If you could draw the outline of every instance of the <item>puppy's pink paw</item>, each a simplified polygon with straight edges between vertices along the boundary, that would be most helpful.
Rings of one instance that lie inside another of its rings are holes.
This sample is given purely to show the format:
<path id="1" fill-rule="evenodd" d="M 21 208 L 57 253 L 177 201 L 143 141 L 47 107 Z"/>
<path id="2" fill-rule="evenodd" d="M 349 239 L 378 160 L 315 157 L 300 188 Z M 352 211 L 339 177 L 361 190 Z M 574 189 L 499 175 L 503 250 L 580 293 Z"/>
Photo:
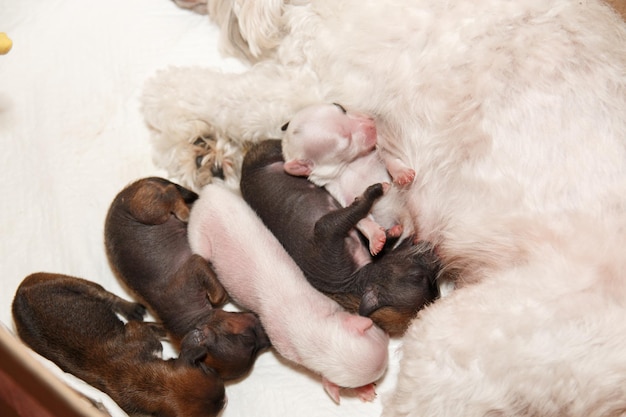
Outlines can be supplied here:
<path id="1" fill-rule="evenodd" d="M 370 402 L 374 400 L 377 395 L 375 389 L 375 384 L 371 383 L 364 386 L 351 389 L 361 401 L 366 402 Z M 340 404 L 340 392 L 341 388 L 337 385 L 333 383 L 325 378 L 322 378 L 323 387 L 327 393 L 336 404 Z"/>
<path id="2" fill-rule="evenodd" d="M 361 387 L 355 388 L 354 389 L 355 393 L 356 393 L 360 400 L 364 402 L 369 402 L 373 401 L 376 397 L 377 395 L 375 389 L 375 385 L 373 384 L 369 384 Z"/>
<path id="3" fill-rule="evenodd" d="M 399 224 L 393 226 L 386 231 L 387 236 L 393 238 L 401 236 L 401 235 L 403 231 L 403 226 Z"/>
<path id="4" fill-rule="evenodd" d="M 325 378 L 324 379 L 323 377 L 322 382 L 324 388 L 327 393 L 336 404 L 340 404 L 340 387 L 332 382 Z"/>
<path id="5" fill-rule="evenodd" d="M 397 173 L 397 174 L 393 179 L 394 183 L 398 184 L 399 185 L 406 185 L 412 183 L 415 178 L 416 174 L 415 170 L 414 170 L 410 168 L 406 168 Z"/>
<path id="6" fill-rule="evenodd" d="M 381 227 L 381 228 L 376 231 L 369 239 L 369 247 L 370 253 L 374 256 L 378 254 L 383 248 L 386 242 L 387 236 L 385 229 Z"/>

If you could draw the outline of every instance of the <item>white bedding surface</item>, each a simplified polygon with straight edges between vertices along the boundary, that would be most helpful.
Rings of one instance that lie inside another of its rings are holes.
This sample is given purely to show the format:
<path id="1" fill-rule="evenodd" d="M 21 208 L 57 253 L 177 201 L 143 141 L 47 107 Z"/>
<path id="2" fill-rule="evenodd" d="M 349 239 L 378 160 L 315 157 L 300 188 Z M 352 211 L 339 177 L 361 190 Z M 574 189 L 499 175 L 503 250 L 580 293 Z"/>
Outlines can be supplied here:
<path id="1" fill-rule="evenodd" d="M 217 46 L 217 30 L 206 18 L 178 8 L 169 0 L 110 0 L 103 2 L 79 0 L 0 0 L 0 32 L 6 32 L 13 40 L 13 49 L 6 55 L 0 55 L 0 170 L 0 256 L 1 262 L 0 321 L 13 329 L 10 307 L 15 290 L 25 276 L 36 271 L 59 272 L 96 281 L 112 292 L 128 297 L 109 269 L 103 246 L 103 225 L 108 206 L 116 194 L 129 182 L 150 175 L 165 175 L 152 164 L 148 131 L 143 122 L 138 99 L 145 80 L 159 69 L 172 65 L 201 65 L 236 71 L 243 67 L 236 60 L 221 58 Z M 398 340 L 393 340 L 390 347 L 390 369 L 378 386 L 379 397 L 372 403 L 363 403 L 355 398 L 345 398 L 336 406 L 324 393 L 319 378 L 291 367 L 271 351 L 262 353 L 249 377 L 227 386 L 228 404 L 222 416 L 317 416 L 378 416 L 382 408 L 380 397 L 392 389 L 398 365 Z"/>

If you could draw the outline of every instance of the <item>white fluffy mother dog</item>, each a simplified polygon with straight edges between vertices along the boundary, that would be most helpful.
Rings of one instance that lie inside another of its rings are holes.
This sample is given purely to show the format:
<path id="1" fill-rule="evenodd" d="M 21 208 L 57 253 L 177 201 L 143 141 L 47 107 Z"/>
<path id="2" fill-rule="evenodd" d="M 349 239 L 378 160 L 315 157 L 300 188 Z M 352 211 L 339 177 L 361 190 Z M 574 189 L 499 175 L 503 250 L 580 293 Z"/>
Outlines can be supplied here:
<path id="1" fill-rule="evenodd" d="M 279 128 L 299 107 L 320 100 L 339 102 L 348 108 L 376 114 L 381 145 L 417 171 L 407 200 L 421 238 L 432 241 L 458 287 L 451 295 L 422 311 L 404 337 L 401 368 L 394 394 L 384 400 L 384 416 L 626 416 L 626 25 L 600 0 L 391 0 L 209 1 L 208 12 L 222 28 L 227 49 L 257 64 L 242 74 L 221 74 L 207 69 L 177 68 L 162 72 L 147 85 L 143 106 L 162 164 L 188 182 L 198 181 L 193 162 L 184 156 L 196 136 L 214 135 L 219 146 L 281 134 Z"/>

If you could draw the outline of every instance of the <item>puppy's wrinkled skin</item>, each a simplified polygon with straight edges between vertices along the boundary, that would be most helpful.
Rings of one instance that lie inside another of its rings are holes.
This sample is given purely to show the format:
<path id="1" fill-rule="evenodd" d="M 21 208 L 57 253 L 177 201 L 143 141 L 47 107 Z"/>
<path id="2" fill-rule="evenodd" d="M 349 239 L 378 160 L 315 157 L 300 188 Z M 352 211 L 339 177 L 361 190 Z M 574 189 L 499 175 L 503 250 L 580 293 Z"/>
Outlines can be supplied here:
<path id="1" fill-rule="evenodd" d="M 347 208 L 343 208 L 323 189 L 315 186 L 305 179 L 288 175 L 283 168 L 284 164 L 280 140 L 268 140 L 253 146 L 245 156 L 242 168 L 241 192 L 245 199 L 294 259 L 312 285 L 337 301 L 346 309 L 369 317 L 384 330 L 393 335 L 401 334 L 422 307 L 438 296 L 436 278 L 439 268 L 438 261 L 427 244 L 413 245 L 411 239 L 406 240 L 393 250 L 387 250 L 373 261 L 353 227 L 368 213 L 372 205 L 382 194 L 382 186 L 369 187 L 365 195 Z"/>
<path id="2" fill-rule="evenodd" d="M 386 370 L 388 358 L 388 336 L 368 318 L 348 313 L 337 303 L 316 290 L 308 283 L 302 272 L 278 241 L 241 197 L 219 185 L 209 184 L 201 191 L 199 200 L 194 204 L 189 221 L 189 241 L 193 250 L 211 262 L 226 289 L 237 303 L 253 311 L 257 312 L 275 349 L 284 357 L 321 375 L 327 392 L 334 401 L 339 402 L 339 387 L 355 388 L 360 398 L 370 401 L 375 395 L 373 383 L 379 379 Z"/>
<path id="3" fill-rule="evenodd" d="M 12 306 L 12 312 L 18 334 L 23 341 L 38 353 L 56 363 L 62 370 L 73 374 L 107 394 L 129 414 L 147 414 L 163 417 L 201 417 L 216 416 L 225 404 L 225 392 L 223 383 L 219 377 L 202 369 L 202 364 L 182 355 L 176 359 L 164 360 L 159 358 L 162 347 L 159 339 L 165 335 L 165 330 L 156 324 L 142 322 L 145 309 L 142 305 L 124 300 L 107 291 L 98 284 L 78 278 L 58 274 L 36 273 L 25 278 L 18 288 Z M 125 324 L 117 317 L 116 312 L 129 321 Z"/>
<path id="4" fill-rule="evenodd" d="M 239 378 L 249 371 L 258 353 L 269 346 L 269 341 L 257 317 L 252 313 L 241 313 L 229 312 L 213 307 L 223 304 L 228 297 L 210 265 L 201 257 L 192 253 L 187 240 L 187 223 L 191 206 L 197 198 L 197 194 L 167 180 L 153 177 L 139 180 L 131 184 L 119 193 L 111 204 L 105 224 L 105 243 L 109 260 L 118 277 L 152 308 L 174 340 L 183 350 L 191 350 L 193 355 L 204 358 L 205 365 L 213 369 L 224 379 Z"/>

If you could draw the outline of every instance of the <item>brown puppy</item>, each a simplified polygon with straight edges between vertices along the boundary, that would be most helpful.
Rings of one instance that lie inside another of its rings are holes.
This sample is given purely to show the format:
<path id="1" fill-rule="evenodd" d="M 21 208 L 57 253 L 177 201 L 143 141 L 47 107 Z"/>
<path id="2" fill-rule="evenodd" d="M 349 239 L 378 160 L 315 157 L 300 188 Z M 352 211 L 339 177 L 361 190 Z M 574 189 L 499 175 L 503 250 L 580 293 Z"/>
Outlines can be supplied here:
<path id="1" fill-rule="evenodd" d="M 381 328 L 394 336 L 403 334 L 408 325 L 420 309 L 437 298 L 439 294 L 436 281 L 440 268 L 438 259 L 425 241 L 415 246 L 412 239 L 406 239 L 392 250 L 385 250 L 373 260 L 367 247 L 363 245 L 355 229 L 356 224 L 367 215 L 376 199 L 383 195 L 383 187 L 379 184 L 370 186 L 356 202 L 344 208 L 324 189 L 314 185 L 305 178 L 288 175 L 285 171 L 280 140 L 266 140 L 252 146 L 245 155 L 242 167 L 241 192 L 243 197 L 277 238 L 302 270 L 311 285 L 335 300 L 349 311 L 369 317 Z"/>
<path id="2" fill-rule="evenodd" d="M 187 222 L 191 205 L 198 197 L 195 193 L 164 179 L 152 177 L 136 181 L 121 191 L 111 204 L 105 223 L 105 245 L 110 262 L 119 279 L 137 294 L 157 315 L 174 341 L 186 355 L 204 358 L 204 364 L 213 369 L 224 379 L 239 378 L 249 371 L 259 351 L 268 347 L 270 343 L 256 314 L 228 312 L 213 307 L 224 303 L 228 296 L 209 264 L 200 256 L 192 254 L 187 239 Z"/>
<path id="3" fill-rule="evenodd" d="M 142 322 L 145 309 L 142 305 L 124 300 L 107 291 L 98 284 L 82 279 L 59 274 L 37 273 L 25 278 L 18 288 L 12 306 L 12 312 L 18 334 L 22 340 L 38 353 L 54 362 L 63 370 L 73 374 L 107 394 L 129 414 L 139 413 L 165 417 L 197 417 L 216 416 L 225 404 L 225 392 L 223 383 L 219 377 L 194 365 L 193 360 L 182 355 L 178 359 L 162 360 L 158 356 L 163 348 L 158 338 L 166 333 L 158 324 Z M 117 317 L 116 312 L 129 320 L 126 325 Z"/>

